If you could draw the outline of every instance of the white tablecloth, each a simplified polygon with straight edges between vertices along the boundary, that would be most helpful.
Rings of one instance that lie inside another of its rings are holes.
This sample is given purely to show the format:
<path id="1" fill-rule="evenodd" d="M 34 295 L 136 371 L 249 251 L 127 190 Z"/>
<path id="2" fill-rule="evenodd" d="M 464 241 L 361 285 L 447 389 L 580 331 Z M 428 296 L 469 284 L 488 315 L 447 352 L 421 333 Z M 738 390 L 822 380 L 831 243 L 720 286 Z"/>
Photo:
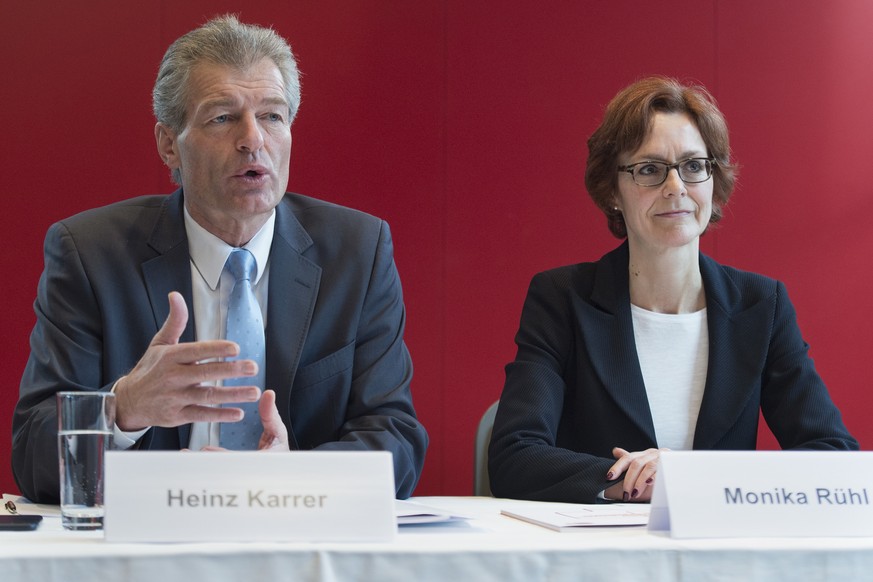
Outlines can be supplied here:
<path id="1" fill-rule="evenodd" d="M 560 533 L 501 515 L 500 510 L 523 507 L 527 502 L 487 498 L 430 497 L 413 500 L 457 514 L 469 516 L 469 520 L 439 524 L 401 527 L 395 542 L 377 544 L 233 543 L 185 544 L 118 544 L 105 542 L 100 532 L 73 532 L 62 530 L 58 517 L 47 517 L 36 532 L 0 532 L 0 582 L 64 581 L 227 582 L 306 580 L 311 581 L 516 581 L 559 580 L 624 581 L 776 581 L 856 580 L 873 579 L 873 538 L 765 538 L 678 540 L 649 532 L 643 527 L 594 528 Z"/>

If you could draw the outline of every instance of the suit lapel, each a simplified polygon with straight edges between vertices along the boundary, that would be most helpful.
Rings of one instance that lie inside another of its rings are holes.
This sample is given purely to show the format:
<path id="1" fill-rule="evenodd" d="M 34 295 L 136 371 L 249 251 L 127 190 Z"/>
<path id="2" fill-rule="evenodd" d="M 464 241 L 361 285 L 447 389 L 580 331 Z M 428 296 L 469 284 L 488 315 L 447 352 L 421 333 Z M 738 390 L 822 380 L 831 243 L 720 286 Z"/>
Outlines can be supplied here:
<path id="1" fill-rule="evenodd" d="M 629 294 L 628 267 L 628 247 L 626 242 L 602 258 L 597 264 L 590 302 L 581 297 L 574 296 L 577 312 L 577 321 L 584 322 L 580 330 L 591 356 L 592 365 L 604 389 L 629 418 L 650 440 L 653 447 L 657 441 L 635 344 Z"/>
<path id="2" fill-rule="evenodd" d="M 156 330 L 161 327 L 169 314 L 169 307 L 167 296 L 170 291 L 178 291 L 183 295 L 189 308 L 189 319 L 180 341 L 193 341 L 195 337 L 193 316 L 190 307 L 192 303 L 192 291 L 190 257 L 188 249 L 186 232 L 184 226 L 181 195 L 179 190 L 165 199 L 161 213 L 150 236 L 149 244 L 159 255 L 144 262 L 142 266 L 144 279 L 155 318 Z"/>
<path id="3" fill-rule="evenodd" d="M 304 251 L 314 243 L 293 213 L 289 205 L 284 202 L 277 206 L 276 227 L 270 253 L 270 272 L 266 334 L 267 363 L 266 386 L 275 390 L 277 394 L 277 407 L 289 431 L 292 442 L 292 447 L 296 448 L 290 416 L 290 393 L 314 310 L 318 293 L 322 269 L 303 255 Z"/>
<path id="4" fill-rule="evenodd" d="M 707 300 L 707 320 L 709 339 L 709 357 L 706 384 L 694 436 L 694 449 L 714 449 L 719 442 L 735 425 L 740 415 L 757 392 L 760 384 L 760 372 L 763 368 L 767 352 L 768 330 L 768 305 L 763 301 L 750 306 L 743 306 L 741 292 L 716 262 L 701 254 L 700 264 Z"/>
<path id="5" fill-rule="evenodd" d="M 706 384 L 694 437 L 694 449 L 713 449 L 734 426 L 751 398 L 755 398 L 767 352 L 768 329 L 768 305 L 763 301 L 750 306 L 743 306 L 741 292 L 715 261 L 701 254 L 700 267 L 706 294 L 709 341 L 709 357 Z M 604 388 L 635 424 L 656 443 L 653 423 L 634 341 L 627 269 L 628 251 L 626 242 L 598 262 L 590 301 L 583 297 L 573 296 L 578 319 L 586 323 L 579 329 L 591 354 L 592 365 Z"/>
<path id="6" fill-rule="evenodd" d="M 149 244 L 159 255 L 142 263 L 143 275 L 155 320 L 156 331 L 161 327 L 169 314 L 168 293 L 176 290 L 182 294 L 189 308 L 189 318 L 179 342 L 189 342 L 195 339 L 193 313 L 191 309 L 192 301 L 191 267 L 183 216 L 183 202 L 180 190 L 165 199 L 162 210 L 149 239 Z M 178 426 L 178 432 L 181 446 L 186 446 L 189 440 L 190 424 Z"/>

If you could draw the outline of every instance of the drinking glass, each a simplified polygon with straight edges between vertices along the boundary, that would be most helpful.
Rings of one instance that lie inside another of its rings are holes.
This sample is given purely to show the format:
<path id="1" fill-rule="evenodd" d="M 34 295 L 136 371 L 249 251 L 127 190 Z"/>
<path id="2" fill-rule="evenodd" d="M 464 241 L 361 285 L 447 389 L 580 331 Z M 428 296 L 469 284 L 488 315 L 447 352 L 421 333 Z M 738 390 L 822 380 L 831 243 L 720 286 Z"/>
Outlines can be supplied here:
<path id="1" fill-rule="evenodd" d="M 105 451 L 111 447 L 115 420 L 115 394 L 104 392 L 58 392 L 57 398 L 61 515 L 63 528 L 73 530 L 87 530 L 102 529 L 104 512 L 104 465 Z"/>

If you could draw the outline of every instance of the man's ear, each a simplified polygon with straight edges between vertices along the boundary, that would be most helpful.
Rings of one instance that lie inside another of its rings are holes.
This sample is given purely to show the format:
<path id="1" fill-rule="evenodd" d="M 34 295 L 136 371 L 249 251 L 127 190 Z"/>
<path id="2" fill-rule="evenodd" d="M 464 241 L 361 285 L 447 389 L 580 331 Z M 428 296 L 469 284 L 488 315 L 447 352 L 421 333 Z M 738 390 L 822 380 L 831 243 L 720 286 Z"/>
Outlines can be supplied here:
<path id="1" fill-rule="evenodd" d="M 169 169 L 174 170 L 180 168 L 181 164 L 177 144 L 177 135 L 170 127 L 163 123 L 159 122 L 155 125 L 155 136 L 158 153 L 162 160 Z"/>

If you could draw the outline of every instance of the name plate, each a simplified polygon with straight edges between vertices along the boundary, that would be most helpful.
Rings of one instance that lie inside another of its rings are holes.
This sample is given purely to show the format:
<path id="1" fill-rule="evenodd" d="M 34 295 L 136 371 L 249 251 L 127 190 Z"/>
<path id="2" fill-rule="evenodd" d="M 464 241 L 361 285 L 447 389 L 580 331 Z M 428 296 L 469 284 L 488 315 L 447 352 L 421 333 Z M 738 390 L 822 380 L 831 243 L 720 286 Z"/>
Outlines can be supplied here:
<path id="1" fill-rule="evenodd" d="M 317 542 L 380 542 L 394 539 L 397 529 L 394 507 L 395 493 L 391 453 L 384 451 L 352 452 L 329 451 L 259 452 L 195 452 L 107 451 L 105 465 L 105 540 L 114 542 L 294 541 Z"/>
<path id="2" fill-rule="evenodd" d="M 873 452 L 768 451 L 746 452 L 720 451 L 672 451 L 662 453 L 653 493 L 649 525 L 649 531 L 665 531 L 675 538 L 712 537 L 796 537 L 873 536 Z"/>

